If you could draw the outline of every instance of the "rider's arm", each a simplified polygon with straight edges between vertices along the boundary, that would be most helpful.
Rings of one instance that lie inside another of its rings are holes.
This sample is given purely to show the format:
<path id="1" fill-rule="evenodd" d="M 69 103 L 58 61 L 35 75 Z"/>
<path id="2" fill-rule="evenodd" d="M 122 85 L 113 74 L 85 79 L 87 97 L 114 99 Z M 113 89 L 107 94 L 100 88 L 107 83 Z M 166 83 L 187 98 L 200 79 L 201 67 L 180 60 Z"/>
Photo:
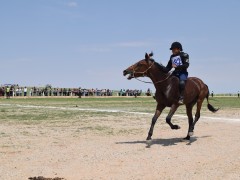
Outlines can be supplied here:
<path id="1" fill-rule="evenodd" d="M 183 65 L 178 66 L 174 69 L 178 70 L 187 69 L 189 67 L 189 63 L 185 62 L 185 64 L 183 61 Z"/>

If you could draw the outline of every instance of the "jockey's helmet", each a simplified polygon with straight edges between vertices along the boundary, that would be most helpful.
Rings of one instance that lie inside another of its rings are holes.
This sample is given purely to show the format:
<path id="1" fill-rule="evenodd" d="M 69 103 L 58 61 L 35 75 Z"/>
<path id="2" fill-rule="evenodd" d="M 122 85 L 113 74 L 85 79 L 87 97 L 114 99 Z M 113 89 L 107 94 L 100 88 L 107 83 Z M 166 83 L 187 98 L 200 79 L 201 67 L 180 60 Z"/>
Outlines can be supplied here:
<path id="1" fill-rule="evenodd" d="M 183 51 L 181 43 L 177 42 L 173 42 L 170 49 L 171 50 L 175 48 L 177 48 L 181 50 L 179 51 Z"/>

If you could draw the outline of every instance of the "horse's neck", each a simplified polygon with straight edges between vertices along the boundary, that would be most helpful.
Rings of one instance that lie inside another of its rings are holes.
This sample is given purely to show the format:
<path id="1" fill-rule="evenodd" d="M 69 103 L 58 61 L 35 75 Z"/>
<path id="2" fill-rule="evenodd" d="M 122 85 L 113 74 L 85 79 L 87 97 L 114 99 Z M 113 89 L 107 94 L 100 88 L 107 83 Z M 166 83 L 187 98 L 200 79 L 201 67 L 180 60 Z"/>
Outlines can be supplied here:
<path id="1" fill-rule="evenodd" d="M 162 86 L 159 84 L 163 83 L 165 84 L 166 82 L 167 84 L 167 80 L 170 75 L 168 74 L 170 73 L 164 73 L 157 68 L 159 67 L 153 67 L 149 72 L 149 77 L 152 81 L 157 91 L 158 90 L 164 91 L 166 87 L 167 86 Z"/>

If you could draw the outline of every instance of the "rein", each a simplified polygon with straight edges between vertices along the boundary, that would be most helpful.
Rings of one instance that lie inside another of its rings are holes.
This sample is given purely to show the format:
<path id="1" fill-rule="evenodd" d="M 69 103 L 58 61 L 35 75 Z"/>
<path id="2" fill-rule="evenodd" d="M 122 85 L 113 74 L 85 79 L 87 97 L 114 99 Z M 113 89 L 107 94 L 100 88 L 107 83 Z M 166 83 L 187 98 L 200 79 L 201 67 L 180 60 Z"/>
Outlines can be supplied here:
<path id="1" fill-rule="evenodd" d="M 135 72 L 134 68 L 133 71 L 133 75 L 132 73 L 133 77 L 134 78 L 139 81 L 145 83 L 153 84 L 157 84 L 163 82 L 168 79 L 171 75 L 173 73 L 169 73 L 169 74 L 165 79 L 155 82 L 156 83 L 141 80 L 134 76 L 134 73 L 137 73 L 142 74 L 142 77 L 145 77 L 145 73 L 150 69 L 151 69 L 155 62 L 154 60 L 152 63 L 148 68 L 149 69 L 147 69 L 143 72 Z"/>
<path id="2" fill-rule="evenodd" d="M 148 81 L 144 81 L 139 79 L 135 77 L 134 78 L 139 81 L 142 82 L 152 84 L 157 84 L 163 82 L 168 79 L 171 75 L 171 72 L 165 79 L 158 81 L 154 83 L 149 81 L 148 83 Z"/>

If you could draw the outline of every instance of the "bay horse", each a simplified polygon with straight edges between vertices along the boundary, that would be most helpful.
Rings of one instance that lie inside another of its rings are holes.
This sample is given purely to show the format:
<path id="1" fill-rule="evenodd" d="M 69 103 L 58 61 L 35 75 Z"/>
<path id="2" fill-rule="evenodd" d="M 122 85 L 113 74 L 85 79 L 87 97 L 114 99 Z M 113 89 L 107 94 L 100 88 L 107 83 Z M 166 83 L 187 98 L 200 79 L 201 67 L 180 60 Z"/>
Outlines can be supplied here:
<path id="1" fill-rule="evenodd" d="M 133 78 L 144 77 L 149 77 L 154 85 L 156 89 L 155 100 L 156 98 L 157 104 L 155 114 L 152 119 L 152 122 L 148 133 L 147 140 L 151 140 L 153 133 L 154 126 L 158 118 L 166 107 L 170 107 L 170 111 L 166 118 L 166 123 L 168 123 L 171 129 L 175 130 L 180 129 L 180 126 L 172 124 L 171 119 L 174 114 L 180 105 L 179 106 L 178 101 L 180 96 L 179 87 L 179 79 L 175 76 L 168 72 L 167 73 L 166 67 L 156 62 L 152 59 L 153 53 L 147 54 L 145 54 L 145 59 L 141 60 L 135 64 L 129 67 L 123 71 L 123 76 L 129 75 L 127 79 L 129 80 Z M 206 97 L 207 101 L 207 105 L 208 109 L 212 112 L 216 112 L 219 110 L 210 105 L 208 98 L 209 96 L 209 91 L 208 86 L 200 79 L 195 77 L 191 77 L 187 79 L 185 88 L 184 97 L 184 103 L 186 107 L 186 114 L 187 112 L 189 126 L 187 136 L 182 139 L 188 141 L 193 134 L 195 125 L 200 117 L 200 112 L 203 102 Z M 197 108 L 194 121 L 193 119 L 192 109 L 197 102 Z"/>

